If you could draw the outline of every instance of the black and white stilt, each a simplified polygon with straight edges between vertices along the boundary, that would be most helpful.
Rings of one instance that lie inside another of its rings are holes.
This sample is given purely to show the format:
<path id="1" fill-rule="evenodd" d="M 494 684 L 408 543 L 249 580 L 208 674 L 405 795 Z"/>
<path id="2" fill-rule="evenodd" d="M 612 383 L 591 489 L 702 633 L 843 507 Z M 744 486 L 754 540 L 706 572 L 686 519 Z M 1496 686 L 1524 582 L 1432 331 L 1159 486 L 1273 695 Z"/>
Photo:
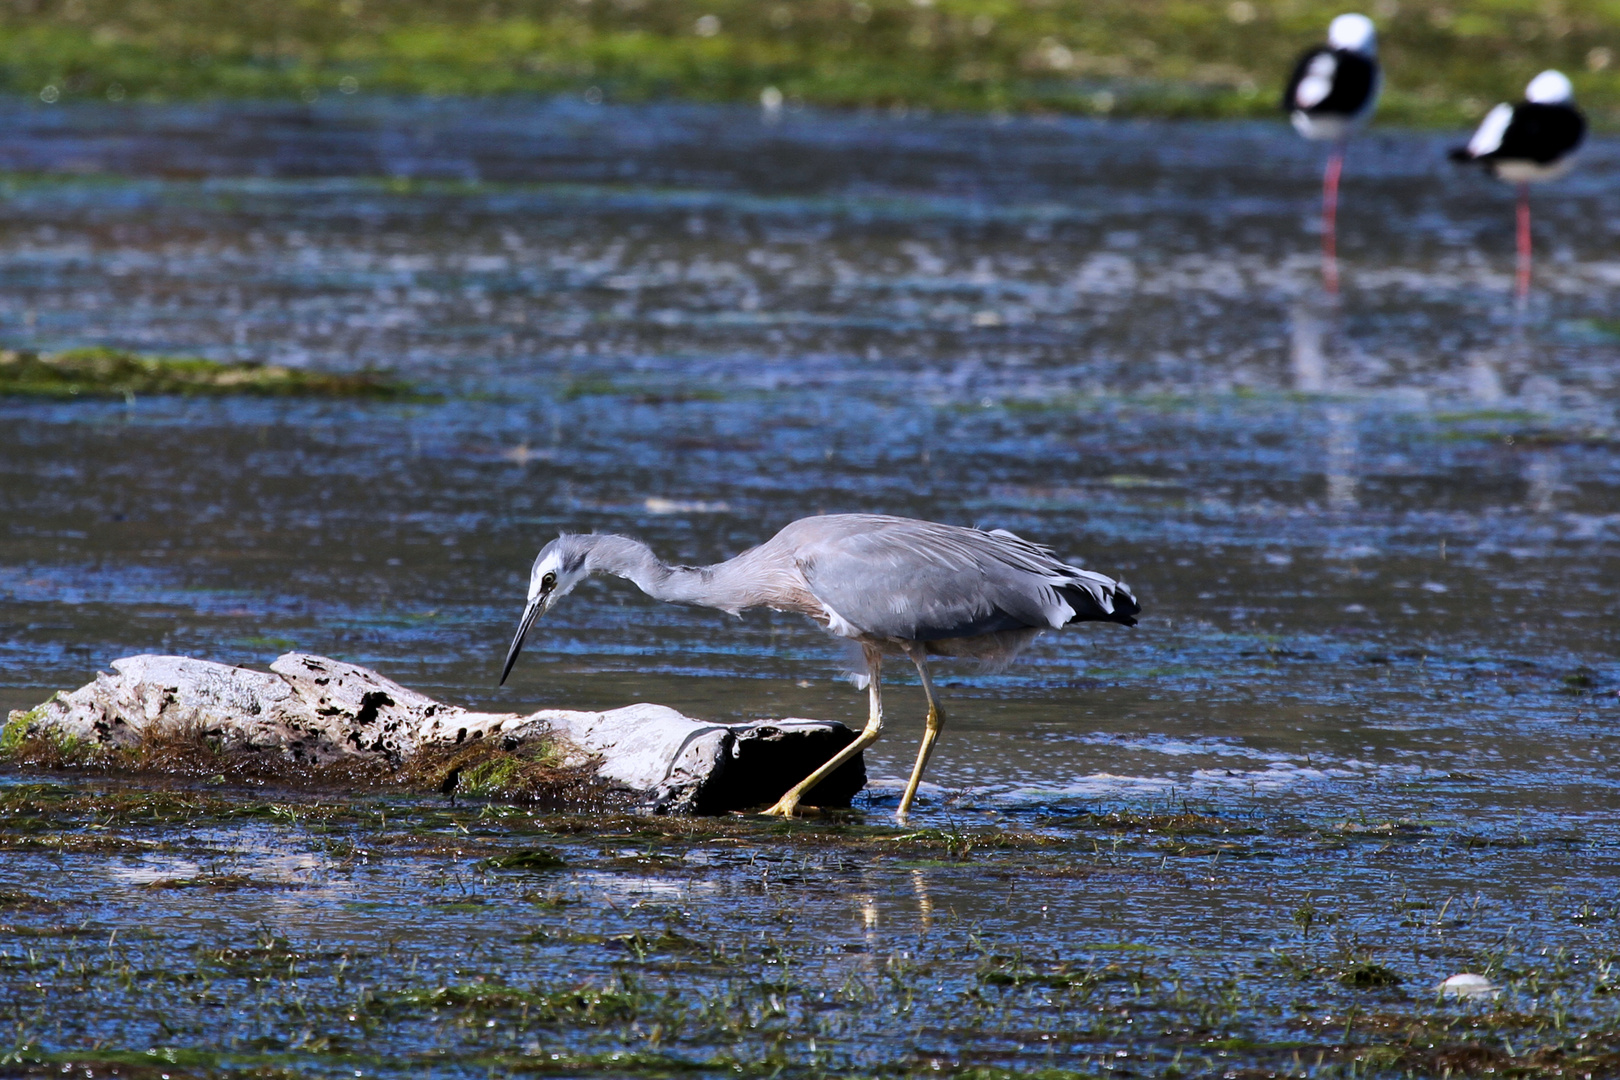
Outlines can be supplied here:
<path id="1" fill-rule="evenodd" d="M 1283 106 L 1294 126 L 1307 139 L 1332 143 L 1324 176 L 1323 205 L 1323 280 L 1330 295 L 1338 292 L 1338 271 L 1336 253 L 1336 226 L 1338 190 L 1346 142 L 1355 128 L 1373 113 L 1381 86 L 1381 73 L 1376 54 L 1376 33 L 1372 21 L 1364 15 L 1351 13 L 1338 16 L 1330 24 L 1327 44 L 1307 51 L 1298 61 L 1284 93 Z"/>
<path id="2" fill-rule="evenodd" d="M 1453 150 L 1450 156 L 1455 162 L 1481 164 L 1489 174 L 1518 186 L 1516 298 L 1521 309 L 1527 305 L 1531 280 L 1532 243 L 1529 198 L 1529 184 L 1557 179 L 1569 171 L 1586 134 L 1586 118 L 1574 104 L 1572 83 L 1561 72 L 1550 70 L 1538 75 L 1528 84 L 1523 102 L 1497 105 L 1488 113 L 1467 145 Z"/>

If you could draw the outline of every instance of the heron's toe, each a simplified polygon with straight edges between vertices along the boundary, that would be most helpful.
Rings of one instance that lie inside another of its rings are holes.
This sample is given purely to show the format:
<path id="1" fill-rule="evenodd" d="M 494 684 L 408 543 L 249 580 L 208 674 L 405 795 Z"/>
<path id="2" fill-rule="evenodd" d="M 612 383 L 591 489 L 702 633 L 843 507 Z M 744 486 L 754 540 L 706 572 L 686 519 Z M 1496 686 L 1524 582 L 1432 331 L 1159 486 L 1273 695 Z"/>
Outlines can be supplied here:
<path id="1" fill-rule="evenodd" d="M 761 812 L 761 816 L 774 816 L 786 818 L 793 817 L 797 808 L 798 800 L 783 796 L 779 801 L 769 808 Z"/>

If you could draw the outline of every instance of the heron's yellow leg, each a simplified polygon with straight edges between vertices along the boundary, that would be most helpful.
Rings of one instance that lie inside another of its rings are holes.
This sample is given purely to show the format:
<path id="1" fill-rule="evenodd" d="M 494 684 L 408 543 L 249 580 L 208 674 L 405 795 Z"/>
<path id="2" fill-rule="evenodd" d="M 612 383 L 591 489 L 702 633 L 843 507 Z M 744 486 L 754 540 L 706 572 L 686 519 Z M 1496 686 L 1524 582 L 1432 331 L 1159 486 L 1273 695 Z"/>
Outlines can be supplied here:
<path id="1" fill-rule="evenodd" d="M 926 652 L 921 645 L 908 648 L 907 652 L 917 667 L 928 704 L 926 726 L 914 768 L 897 811 L 897 820 L 904 825 L 939 732 L 943 725 L 944 715 L 938 704 L 926 664 Z"/>
<path id="2" fill-rule="evenodd" d="M 883 724 L 880 679 L 882 656 L 878 650 L 869 647 L 865 650 L 869 673 L 869 719 L 866 726 L 856 738 L 803 781 L 788 791 L 771 807 L 763 812 L 764 816 L 792 817 L 804 795 L 851 758 L 876 741 L 881 733 Z"/>

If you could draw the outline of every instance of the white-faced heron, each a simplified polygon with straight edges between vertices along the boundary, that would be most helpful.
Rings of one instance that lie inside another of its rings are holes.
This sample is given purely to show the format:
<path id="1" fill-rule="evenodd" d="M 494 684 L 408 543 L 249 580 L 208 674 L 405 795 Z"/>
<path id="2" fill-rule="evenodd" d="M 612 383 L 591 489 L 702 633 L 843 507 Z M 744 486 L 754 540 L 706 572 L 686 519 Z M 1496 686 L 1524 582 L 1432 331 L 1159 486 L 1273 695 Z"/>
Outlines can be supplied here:
<path id="1" fill-rule="evenodd" d="M 639 540 L 617 535 L 562 535 L 542 548 L 532 568 L 526 607 L 502 669 L 503 684 L 534 621 L 591 573 L 626 577 L 654 599 L 716 608 L 734 614 L 758 606 L 808 615 L 831 633 L 860 643 L 869 674 L 870 720 L 857 738 L 780 798 L 766 813 L 791 817 L 808 791 L 878 738 L 883 724 L 879 674 L 885 653 L 905 655 L 916 665 L 928 703 L 926 731 L 897 815 L 905 820 L 944 719 L 926 665 L 930 654 L 1005 663 L 1040 633 L 1078 621 L 1105 621 L 1134 626 L 1140 607 L 1126 584 L 1065 563 L 1049 549 L 1002 530 L 987 531 L 890 516 L 845 514 L 809 517 L 790 523 L 767 542 L 718 564 L 702 567 L 668 566 Z"/>

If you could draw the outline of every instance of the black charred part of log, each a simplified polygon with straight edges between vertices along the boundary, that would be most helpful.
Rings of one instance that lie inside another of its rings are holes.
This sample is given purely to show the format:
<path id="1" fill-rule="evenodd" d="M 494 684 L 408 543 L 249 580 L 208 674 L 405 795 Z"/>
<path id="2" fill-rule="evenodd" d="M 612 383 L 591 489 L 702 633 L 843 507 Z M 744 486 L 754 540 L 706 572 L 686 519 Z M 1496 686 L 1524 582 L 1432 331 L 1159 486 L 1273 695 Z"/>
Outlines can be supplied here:
<path id="1" fill-rule="evenodd" d="M 711 775 L 698 788 L 690 809 L 696 814 L 719 814 L 771 805 L 824 761 L 831 758 L 857 737 L 857 732 L 842 726 L 821 725 L 811 726 L 800 723 L 774 724 L 768 722 L 732 729 L 732 735 Z M 867 778 L 863 756 L 854 757 L 805 795 L 805 805 L 833 808 L 849 808 L 854 796 L 866 785 Z"/>

